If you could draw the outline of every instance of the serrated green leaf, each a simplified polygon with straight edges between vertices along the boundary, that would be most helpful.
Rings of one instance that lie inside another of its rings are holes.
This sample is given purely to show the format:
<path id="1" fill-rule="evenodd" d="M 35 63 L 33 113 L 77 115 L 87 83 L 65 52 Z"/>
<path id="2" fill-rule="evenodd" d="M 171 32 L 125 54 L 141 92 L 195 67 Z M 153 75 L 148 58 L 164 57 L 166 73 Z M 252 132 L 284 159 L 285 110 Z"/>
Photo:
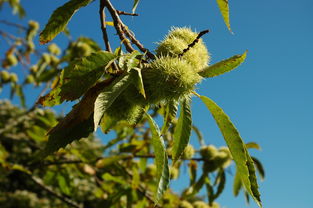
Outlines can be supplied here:
<path id="1" fill-rule="evenodd" d="M 257 158 L 253 157 L 251 157 L 255 165 L 256 169 L 258 172 L 262 180 L 265 178 L 265 172 L 262 164 Z"/>
<path id="2" fill-rule="evenodd" d="M 230 26 L 229 13 L 229 9 L 228 0 L 216 0 L 217 3 L 221 14 L 226 25 L 229 31 L 232 33 L 231 27 Z"/>
<path id="3" fill-rule="evenodd" d="M 90 87 L 94 85 L 97 80 L 102 76 L 105 70 L 116 57 L 115 55 L 109 52 L 105 51 L 100 51 L 93 53 L 89 56 L 77 60 L 72 63 L 64 69 L 64 73 L 62 77 L 62 82 L 60 95 L 62 99 L 69 100 L 73 100 L 77 99 L 85 93 Z"/>
<path id="4" fill-rule="evenodd" d="M 190 100 L 185 99 L 181 104 L 181 109 L 178 121 L 175 128 L 173 136 L 173 142 L 172 153 L 173 165 L 180 158 L 189 142 L 191 132 L 192 124 L 191 114 L 190 105 Z"/>
<path id="5" fill-rule="evenodd" d="M 136 10 L 140 0 L 134 0 L 133 8 L 132 9 L 132 13 L 135 13 Z"/>
<path id="6" fill-rule="evenodd" d="M 221 61 L 210 66 L 206 67 L 198 74 L 202 76 L 207 78 L 210 77 L 214 77 L 225 73 L 230 71 L 236 68 L 241 64 L 243 63 L 246 57 L 247 51 L 245 51 L 242 55 L 238 55 L 232 56 L 233 57 Z"/>
<path id="7" fill-rule="evenodd" d="M 72 16 L 73 16 L 76 11 L 82 7 L 87 6 L 93 0 L 70 0 L 70 1 L 66 3 L 62 6 L 56 9 L 50 17 L 49 20 L 44 29 L 40 34 L 40 43 L 43 44 L 50 42 L 53 39 L 61 32 L 65 29 Z"/>
<path id="8" fill-rule="evenodd" d="M 94 109 L 94 130 L 96 131 L 97 128 L 100 121 L 104 114 L 107 110 L 112 104 L 115 100 L 132 82 L 134 78 L 134 77 L 128 74 L 127 75 L 119 77 L 120 78 L 115 79 L 113 83 L 112 83 L 101 92 L 98 96 L 95 102 Z"/>
<path id="9" fill-rule="evenodd" d="M 248 142 L 250 143 L 246 143 L 246 147 L 247 149 L 252 148 L 259 150 L 261 150 L 261 149 L 260 145 L 254 142 Z"/>
<path id="10" fill-rule="evenodd" d="M 149 121 L 152 137 L 152 145 L 154 149 L 155 158 L 155 162 L 157 169 L 158 186 L 156 196 L 155 203 L 157 204 L 158 202 L 161 198 L 168 187 L 170 179 L 170 176 L 168 162 L 168 157 L 166 151 L 165 145 L 162 137 L 161 137 L 159 129 L 157 125 L 150 115 L 146 113 L 146 117 L 148 118 L 148 123 Z"/>
<path id="11" fill-rule="evenodd" d="M 169 101 L 165 107 L 165 111 L 164 120 L 161 132 L 161 135 L 164 135 L 168 129 L 171 123 L 176 116 L 178 108 L 178 102 L 175 100 L 171 100 L 170 103 Z"/>
<path id="12" fill-rule="evenodd" d="M 36 102 L 42 105 L 51 107 L 55 105 L 61 104 L 65 100 L 73 100 L 77 99 L 83 95 L 90 87 L 92 87 L 105 71 L 106 67 L 109 66 L 116 57 L 115 55 L 109 52 L 105 51 L 98 51 L 88 56 L 74 61 L 67 67 L 62 71 L 58 82 L 54 88 L 46 95 L 39 98 L 40 99 Z"/>
<path id="13" fill-rule="evenodd" d="M 234 179 L 233 188 L 233 192 L 234 196 L 238 196 L 239 192 L 240 191 L 242 187 L 242 183 L 240 175 L 236 169 L 236 173 Z"/>
<path id="14" fill-rule="evenodd" d="M 255 200 L 257 204 L 261 207 L 260 195 L 258 191 L 258 187 L 253 162 L 241 138 L 239 133 L 228 117 L 224 112 L 217 104 L 207 97 L 203 96 L 200 96 L 201 101 L 202 100 L 213 116 L 228 146 L 236 165 L 242 181 L 245 187 L 248 192 Z"/>

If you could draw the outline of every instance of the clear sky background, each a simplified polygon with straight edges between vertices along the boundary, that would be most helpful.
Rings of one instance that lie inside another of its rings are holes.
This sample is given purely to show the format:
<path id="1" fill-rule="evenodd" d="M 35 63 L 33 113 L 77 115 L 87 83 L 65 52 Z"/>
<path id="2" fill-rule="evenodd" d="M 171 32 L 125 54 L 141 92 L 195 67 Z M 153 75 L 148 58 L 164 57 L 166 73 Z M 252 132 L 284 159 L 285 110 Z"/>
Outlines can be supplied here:
<path id="1" fill-rule="evenodd" d="M 313 36 L 313 0 L 301 0 L 293 1 L 289 0 L 263 1 L 251 0 L 229 1 L 231 23 L 234 35 L 228 32 L 214 0 L 162 0 L 156 1 L 142 0 L 137 9 L 140 17 L 123 17 L 124 22 L 135 32 L 137 38 L 142 41 L 144 45 L 152 50 L 156 47 L 155 42 L 160 41 L 172 26 L 188 26 L 197 31 L 208 29 L 212 31 L 203 38 L 212 56 L 212 64 L 248 49 L 247 61 L 234 71 L 221 76 L 203 81 L 199 86 L 198 93 L 208 96 L 218 103 L 230 117 L 246 142 L 255 141 L 261 145 L 262 151 L 251 150 L 251 155 L 255 156 L 261 160 L 266 170 L 266 180 L 259 183 L 263 202 L 265 208 L 313 208 L 313 180 L 312 176 L 313 168 L 312 156 L 313 136 Z M 73 38 L 83 35 L 91 37 L 103 46 L 98 14 L 98 0 L 87 7 L 76 13 L 69 25 Z M 52 11 L 65 2 L 64 0 L 24 0 L 22 3 L 28 14 L 24 21 L 14 17 L 4 9 L 0 13 L 0 18 L 25 23 L 30 19 L 34 19 L 40 22 L 42 26 L 46 23 Z M 207 144 L 226 145 L 217 127 L 205 106 L 197 98 L 193 98 L 193 115 L 194 123 L 202 130 Z M 228 179 L 226 190 L 219 199 L 220 204 L 228 208 L 257 207 L 253 201 L 250 206 L 246 205 L 243 194 L 236 198 L 232 197 L 232 181 Z M 132 0 L 116 1 L 111 2 L 120 10 L 130 11 L 132 6 Z M 188 184 L 186 179 L 170 184 L 175 190 L 179 190 Z M 66 40 L 63 35 L 59 35 L 54 41 L 59 44 L 65 46 Z M 113 28 L 109 30 L 111 40 L 118 39 Z M 0 96 L 2 98 L 8 97 L 5 90 Z M 191 143 L 196 143 L 194 136 Z M 110 138 L 104 137 L 105 142 Z M 115 41 L 115 46 L 119 43 Z"/>

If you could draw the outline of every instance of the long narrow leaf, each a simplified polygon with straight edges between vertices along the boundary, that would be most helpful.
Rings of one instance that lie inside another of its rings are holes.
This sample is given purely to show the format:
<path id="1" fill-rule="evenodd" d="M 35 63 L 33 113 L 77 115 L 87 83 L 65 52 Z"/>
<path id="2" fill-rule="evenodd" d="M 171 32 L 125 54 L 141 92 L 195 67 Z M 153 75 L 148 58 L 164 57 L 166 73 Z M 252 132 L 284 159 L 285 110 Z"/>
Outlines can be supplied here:
<path id="1" fill-rule="evenodd" d="M 172 152 L 173 164 L 180 158 L 189 142 L 191 132 L 192 124 L 191 114 L 190 105 L 190 101 L 189 99 L 185 99 L 181 104 L 181 110 L 179 118 L 174 131 Z"/>
<path id="2" fill-rule="evenodd" d="M 255 165 L 256 169 L 258 172 L 262 180 L 265 178 L 265 172 L 262 164 L 257 158 L 253 157 L 251 157 Z"/>
<path id="3" fill-rule="evenodd" d="M 207 67 L 202 70 L 204 71 L 199 72 L 199 76 L 200 75 L 207 78 L 210 77 L 214 77 L 223 74 L 232 70 L 236 68 L 242 63 L 243 63 L 246 57 L 247 51 L 244 52 L 244 53 L 240 55 L 236 55 L 224 60 Z"/>
<path id="4" fill-rule="evenodd" d="M 229 118 L 217 104 L 207 97 L 203 96 L 200 96 L 201 99 L 207 107 L 213 116 L 228 146 L 233 158 L 235 162 L 242 181 L 247 191 L 255 200 L 258 205 L 261 206 L 260 194 L 259 194 L 253 162 L 241 138 L 239 133 Z"/>
<path id="5" fill-rule="evenodd" d="M 157 168 L 158 186 L 155 203 L 157 204 L 168 187 L 169 182 L 170 178 L 168 162 L 168 157 L 166 152 L 165 145 L 163 139 L 160 134 L 159 128 L 155 122 L 149 114 L 145 114 L 148 119 L 148 123 L 149 122 L 152 135 L 152 144 L 154 149 L 155 157 L 155 163 Z"/>
<path id="6" fill-rule="evenodd" d="M 94 129 L 96 132 L 96 130 L 101 119 L 104 114 L 107 110 L 112 104 L 119 95 L 131 84 L 133 77 L 134 76 L 126 75 L 122 77 L 119 77 L 121 78 L 115 80 L 110 86 L 105 88 L 98 96 L 95 102 L 94 109 Z"/>
<path id="7" fill-rule="evenodd" d="M 165 111 L 164 120 L 161 132 L 162 135 L 164 135 L 167 131 L 171 123 L 176 116 L 178 108 L 178 102 L 175 100 L 171 100 L 165 107 Z"/>
<path id="8" fill-rule="evenodd" d="M 135 13 L 136 10 L 140 0 L 134 0 L 133 8 L 132 9 L 132 13 Z"/>
<path id="9" fill-rule="evenodd" d="M 232 33 L 230 25 L 229 15 L 229 11 L 228 0 L 216 0 L 221 14 L 226 25 L 229 31 Z"/>
<path id="10" fill-rule="evenodd" d="M 236 173 L 234 179 L 233 188 L 233 192 L 234 196 L 238 196 L 239 192 L 240 191 L 242 187 L 242 183 L 241 178 L 238 172 L 238 170 L 236 170 Z"/>
<path id="11" fill-rule="evenodd" d="M 86 6 L 93 0 L 70 0 L 70 1 L 55 10 L 49 19 L 49 20 L 44 29 L 40 34 L 40 43 L 43 44 L 50 42 L 53 39 L 61 32 L 65 29 L 72 16 L 73 16 L 76 11 L 82 7 Z"/>

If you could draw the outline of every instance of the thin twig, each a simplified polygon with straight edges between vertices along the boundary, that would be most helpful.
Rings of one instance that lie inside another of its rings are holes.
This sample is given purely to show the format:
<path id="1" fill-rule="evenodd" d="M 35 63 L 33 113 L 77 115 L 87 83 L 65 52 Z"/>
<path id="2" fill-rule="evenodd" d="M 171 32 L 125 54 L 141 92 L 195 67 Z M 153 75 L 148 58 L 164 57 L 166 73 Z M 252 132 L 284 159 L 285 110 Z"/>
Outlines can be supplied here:
<path id="1" fill-rule="evenodd" d="M 71 206 L 72 207 L 78 208 L 82 208 L 83 207 L 82 205 L 75 202 L 69 198 L 58 193 L 48 186 L 44 184 L 41 180 L 30 174 L 24 173 L 25 174 L 38 186 L 42 189 L 46 191 L 53 196 L 59 199 L 65 203 Z"/>
<path id="2" fill-rule="evenodd" d="M 152 53 L 139 42 L 139 40 L 137 40 L 132 32 L 123 24 L 122 23 L 122 28 L 124 33 L 129 37 L 133 44 L 135 44 L 142 52 L 146 53 L 147 56 L 151 59 L 155 59 L 155 55 Z"/>
<path id="3" fill-rule="evenodd" d="M 72 164 L 76 164 L 85 163 L 92 164 L 97 162 L 99 160 L 107 158 L 105 157 L 100 157 L 96 159 L 97 160 L 86 162 L 87 161 L 77 160 L 67 160 L 53 161 L 49 161 L 41 163 L 40 165 L 45 166 L 55 165 Z M 151 158 L 151 159 L 155 158 L 155 155 L 151 154 L 143 155 L 139 155 L 135 154 L 133 155 L 129 154 L 131 155 L 124 155 L 126 156 L 122 158 L 127 160 L 131 159 L 136 158 Z M 196 157 L 194 158 L 189 158 L 191 159 L 184 158 L 180 158 L 180 160 L 189 161 L 189 160 L 198 161 L 204 161 L 207 159 L 201 157 L 197 158 Z M 169 159 L 172 159 L 171 155 L 170 157 L 169 155 Z"/>
<path id="4" fill-rule="evenodd" d="M 135 13 L 131 13 L 123 11 L 117 10 L 116 10 L 118 14 L 118 15 L 122 15 L 135 16 L 139 16 L 139 14 Z"/>
<path id="5" fill-rule="evenodd" d="M 104 22 L 106 22 L 105 18 L 106 20 L 105 11 L 105 0 L 100 0 L 100 7 L 99 11 L 100 17 L 101 28 L 104 42 L 105 44 L 106 50 L 110 52 L 112 51 L 109 41 L 106 29 L 106 23 Z"/>
<path id="6" fill-rule="evenodd" d="M 132 52 L 135 50 L 130 43 L 130 42 L 125 35 L 122 28 L 122 22 L 117 12 L 109 0 L 105 0 L 105 5 L 108 9 L 112 17 L 114 22 L 114 26 L 118 34 L 120 39 L 125 46 L 127 51 L 131 53 Z"/>
<path id="7" fill-rule="evenodd" d="M 182 53 L 177 56 L 180 57 L 184 55 L 189 49 L 190 51 L 190 47 L 191 49 L 198 41 L 199 43 L 200 38 L 205 34 L 209 32 L 209 30 L 206 30 L 202 31 L 198 34 L 196 38 L 192 43 L 188 45 L 188 47 L 184 49 Z"/>
<path id="8" fill-rule="evenodd" d="M 0 23 L 5 24 L 9 26 L 17 27 L 18 28 L 23 30 L 27 30 L 28 28 L 22 25 L 16 23 L 10 22 L 6 20 L 0 20 Z"/>
<path id="9" fill-rule="evenodd" d="M 117 31 L 127 50 L 130 52 L 134 51 L 133 47 L 132 47 L 128 41 L 127 41 L 127 46 L 123 40 L 128 40 L 125 36 L 126 33 L 126 35 L 131 41 L 134 45 L 135 44 L 144 54 L 145 52 L 150 59 L 155 59 L 155 58 L 154 54 L 153 54 L 141 44 L 139 40 L 137 40 L 133 34 L 124 24 L 120 18 L 117 11 L 113 6 L 109 0 L 106 0 L 106 5 L 109 10 L 114 22 L 114 25 Z M 127 47 L 130 47 L 128 50 Z M 130 48 L 131 50 L 131 51 L 129 50 Z"/>

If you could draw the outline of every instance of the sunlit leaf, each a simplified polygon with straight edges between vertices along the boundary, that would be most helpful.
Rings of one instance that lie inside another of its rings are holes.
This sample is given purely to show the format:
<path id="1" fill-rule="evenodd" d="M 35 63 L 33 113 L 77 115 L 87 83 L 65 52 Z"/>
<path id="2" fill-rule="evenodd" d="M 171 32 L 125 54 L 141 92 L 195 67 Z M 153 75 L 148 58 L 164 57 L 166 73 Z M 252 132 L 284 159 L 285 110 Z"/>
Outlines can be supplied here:
<path id="1" fill-rule="evenodd" d="M 232 57 L 219 62 L 207 67 L 206 67 L 200 72 L 198 73 L 203 77 L 214 77 L 223 74 L 232 70 L 236 68 L 242 63 L 243 63 L 246 57 L 247 51 L 246 51 L 241 55 L 236 55 Z"/>
<path id="2" fill-rule="evenodd" d="M 70 0 L 70 1 L 66 3 L 62 6 L 58 8 L 54 11 L 44 29 L 40 34 L 40 43 L 43 44 L 50 42 L 53 39 L 61 32 L 65 29 L 67 25 L 71 18 L 77 10 L 89 4 L 92 0 Z"/>
<path id="3" fill-rule="evenodd" d="M 229 16 L 229 9 L 228 0 L 216 0 L 220 11 L 226 25 L 229 31 L 232 32 L 231 30 Z"/>
<path id="4" fill-rule="evenodd" d="M 116 79 L 107 87 L 99 94 L 95 102 L 94 109 L 94 130 L 96 130 L 101 119 L 104 114 L 112 104 L 115 100 L 131 83 L 133 79 L 133 76 L 127 75 L 120 77 Z"/>
<path id="5" fill-rule="evenodd" d="M 219 106 L 214 102 L 210 99 L 204 96 L 200 96 L 201 99 L 207 107 L 213 116 L 228 146 L 233 158 L 235 162 L 242 181 L 246 189 L 249 193 L 255 200 L 258 205 L 261 206 L 260 194 L 259 194 L 253 162 L 241 138 L 239 133 L 229 118 Z"/>
<path id="6" fill-rule="evenodd" d="M 162 137 L 161 137 L 159 129 L 157 125 L 150 115 L 146 114 L 147 119 L 148 117 L 148 122 L 149 122 L 152 135 L 152 145 L 154 150 L 155 158 L 155 162 L 157 169 L 158 186 L 156 196 L 155 203 L 157 204 L 168 187 L 169 183 L 170 177 L 168 162 L 168 157 L 166 151 L 164 142 Z"/>
<path id="7" fill-rule="evenodd" d="M 180 158 L 189 142 L 191 132 L 192 124 L 191 114 L 190 105 L 190 100 L 186 99 L 181 103 L 181 109 L 178 121 L 175 128 L 173 136 L 172 158 L 174 163 Z"/>
<path id="8" fill-rule="evenodd" d="M 115 55 L 109 52 L 105 51 L 100 51 L 93 53 L 89 56 L 77 60 L 72 63 L 64 69 L 64 73 L 62 78 L 63 80 L 61 88 L 60 96 L 64 99 L 69 100 L 74 100 L 78 98 L 84 94 L 90 87 L 94 85 L 96 81 L 100 78 L 105 71 L 109 64 L 115 59 Z"/>
<path id="9" fill-rule="evenodd" d="M 58 81 L 56 85 L 48 94 L 44 96 L 39 98 L 38 103 L 44 106 L 52 106 L 57 105 L 61 103 L 65 100 L 73 100 L 77 99 L 83 95 L 90 87 L 92 87 L 105 71 L 106 67 L 114 60 L 116 56 L 109 52 L 103 51 L 99 51 L 94 53 L 89 56 L 76 60 L 63 70 Z"/>
<path id="10" fill-rule="evenodd" d="M 260 145 L 254 142 L 248 142 L 250 143 L 246 143 L 246 147 L 247 149 L 252 148 L 259 150 L 261 150 L 261 149 Z"/>
<path id="11" fill-rule="evenodd" d="M 236 169 L 236 173 L 234 179 L 233 188 L 233 192 L 234 196 L 238 196 L 239 192 L 240 191 L 242 187 L 242 183 L 240 175 L 238 171 Z"/>
<path id="12" fill-rule="evenodd" d="M 106 25 L 113 26 L 114 28 L 114 22 L 110 21 L 106 21 Z"/>

